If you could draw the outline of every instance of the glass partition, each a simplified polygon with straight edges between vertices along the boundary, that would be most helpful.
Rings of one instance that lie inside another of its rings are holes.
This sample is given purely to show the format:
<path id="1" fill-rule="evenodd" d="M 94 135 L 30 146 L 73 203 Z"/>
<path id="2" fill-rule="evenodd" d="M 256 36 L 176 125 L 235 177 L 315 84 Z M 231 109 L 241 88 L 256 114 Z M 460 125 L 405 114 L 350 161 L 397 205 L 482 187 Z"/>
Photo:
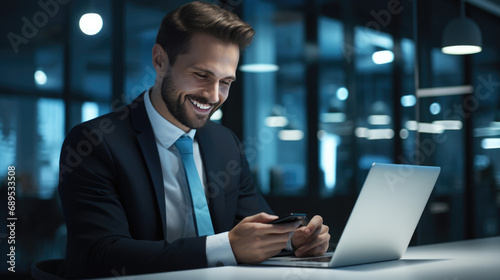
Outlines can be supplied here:
<path id="1" fill-rule="evenodd" d="M 244 123 L 245 127 L 243 145 L 257 183 L 262 191 L 267 194 L 288 196 L 301 195 L 307 193 L 306 170 L 307 159 L 306 154 L 306 101 L 307 95 L 305 87 L 304 34 L 304 18 L 302 14 L 283 2 L 281 6 L 269 1 L 248 1 L 244 3 L 245 18 L 252 26 L 257 31 L 252 45 L 245 51 L 239 75 L 244 75 Z"/>

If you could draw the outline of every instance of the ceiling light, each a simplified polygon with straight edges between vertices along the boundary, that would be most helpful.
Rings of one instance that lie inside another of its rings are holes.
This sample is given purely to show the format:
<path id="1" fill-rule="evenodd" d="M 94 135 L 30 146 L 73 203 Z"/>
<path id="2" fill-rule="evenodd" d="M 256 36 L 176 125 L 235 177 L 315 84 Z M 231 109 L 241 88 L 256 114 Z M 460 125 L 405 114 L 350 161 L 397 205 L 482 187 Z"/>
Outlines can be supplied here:
<path id="1" fill-rule="evenodd" d="M 220 121 L 222 119 L 223 113 L 221 109 L 220 108 L 218 109 L 214 112 L 210 118 L 210 120 L 215 121 Z"/>
<path id="2" fill-rule="evenodd" d="M 289 122 L 287 117 L 284 115 L 285 109 L 280 105 L 275 105 L 272 109 L 271 114 L 267 117 L 265 118 L 265 122 L 266 126 L 271 127 L 283 127 L 287 126 Z"/>
<path id="3" fill-rule="evenodd" d="M 481 147 L 484 149 L 499 149 L 500 147 L 500 138 L 486 138 L 481 141 Z"/>
<path id="4" fill-rule="evenodd" d="M 410 120 L 406 122 L 405 125 L 406 128 L 411 131 L 417 131 L 418 129 L 418 125 L 419 125 L 417 121 L 411 120 Z"/>
<path id="5" fill-rule="evenodd" d="M 369 133 L 369 129 L 365 127 L 357 127 L 355 130 L 355 136 L 359 138 L 367 138 Z"/>
<path id="6" fill-rule="evenodd" d="M 440 125 L 428 123 L 418 123 L 418 132 L 421 133 L 436 134 L 440 134 L 444 132 L 444 127 Z"/>
<path id="7" fill-rule="evenodd" d="M 239 70 L 243 72 L 257 73 L 268 72 L 275 72 L 279 70 L 279 66 L 275 64 L 244 64 L 239 67 Z"/>
<path id="8" fill-rule="evenodd" d="M 394 131 L 391 129 L 369 129 L 365 127 L 357 127 L 355 130 L 355 136 L 359 138 L 365 138 L 368 140 L 381 140 L 392 139 L 394 136 Z"/>
<path id="9" fill-rule="evenodd" d="M 288 129 L 284 130 L 281 130 L 279 133 L 279 139 L 283 141 L 299 141 L 303 139 L 303 133 L 301 130 L 293 129 Z"/>
<path id="10" fill-rule="evenodd" d="M 379 140 L 392 139 L 394 136 L 394 131 L 391 129 L 370 129 L 368 133 L 367 139 L 370 140 Z"/>
<path id="11" fill-rule="evenodd" d="M 341 123 L 345 121 L 346 119 L 346 114 L 342 112 L 333 112 L 329 113 L 323 113 L 321 116 L 321 121 L 324 123 Z"/>
<path id="12" fill-rule="evenodd" d="M 99 105 L 95 102 L 84 102 L 82 105 L 81 111 L 81 116 L 82 122 L 84 122 L 95 118 L 98 117 L 99 113 Z"/>
<path id="13" fill-rule="evenodd" d="M 374 53 L 373 52 L 372 59 L 375 64 L 384 64 L 391 63 L 394 59 L 394 55 L 392 51 L 386 50 L 382 50 L 384 51 L 378 51 Z"/>
<path id="14" fill-rule="evenodd" d="M 441 105 L 439 103 L 435 102 L 430 105 L 429 110 L 432 115 L 436 115 L 440 113 L 441 111 Z"/>
<path id="15" fill-rule="evenodd" d="M 87 35 L 94 35 L 98 33 L 99 33 L 103 26 L 103 21 L 100 15 L 96 13 L 89 13 L 82 15 L 79 22 L 79 26 L 82 32 Z"/>
<path id="16" fill-rule="evenodd" d="M 390 124 L 392 119 L 391 118 L 389 115 L 371 115 L 369 116 L 368 117 L 368 123 L 372 125 L 386 125 Z"/>
<path id="17" fill-rule="evenodd" d="M 464 0 L 461 0 L 461 17 L 453 20 L 445 27 L 442 39 L 442 52 L 446 54 L 457 55 L 474 54 L 482 51 L 482 37 L 481 32 L 477 24 L 473 21 L 465 17 L 465 13 Z"/>
<path id="18" fill-rule="evenodd" d="M 288 123 L 288 119 L 284 116 L 268 116 L 267 118 L 266 116 L 265 122 L 266 126 L 271 127 L 285 127 Z"/>
<path id="19" fill-rule="evenodd" d="M 415 95 L 404 95 L 406 96 L 402 96 L 400 102 L 401 100 L 401 105 L 404 107 L 411 107 L 416 105 L 416 100 L 417 102 Z"/>
<path id="20" fill-rule="evenodd" d="M 344 101 L 348 98 L 349 94 L 347 89 L 345 87 L 341 87 L 336 91 L 336 95 L 339 100 Z"/>
<path id="21" fill-rule="evenodd" d="M 439 121 L 434 121 L 433 124 L 443 127 L 443 129 L 448 130 L 458 130 L 462 129 L 463 125 L 463 123 L 459 120 L 437 120 Z"/>
<path id="22" fill-rule="evenodd" d="M 401 139 L 407 139 L 409 136 L 409 132 L 408 130 L 403 128 L 404 129 L 401 129 L 399 134 Z"/>
<path id="23" fill-rule="evenodd" d="M 43 70 L 37 70 L 34 74 L 34 78 L 37 85 L 44 85 L 46 84 L 48 79 L 47 76 Z"/>

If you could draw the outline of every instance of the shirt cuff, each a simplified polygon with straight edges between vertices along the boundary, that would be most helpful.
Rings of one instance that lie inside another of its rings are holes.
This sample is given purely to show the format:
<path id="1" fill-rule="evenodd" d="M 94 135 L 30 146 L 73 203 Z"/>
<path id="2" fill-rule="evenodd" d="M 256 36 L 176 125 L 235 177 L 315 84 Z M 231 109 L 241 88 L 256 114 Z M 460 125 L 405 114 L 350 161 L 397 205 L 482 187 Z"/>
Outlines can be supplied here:
<path id="1" fill-rule="evenodd" d="M 233 265 L 237 265 L 237 262 L 231 248 L 227 231 L 219 234 L 207 236 L 206 239 L 206 254 L 208 267 L 223 266 Z"/>
<path id="2" fill-rule="evenodd" d="M 294 231 L 289 234 L 289 239 L 288 239 L 286 248 L 283 250 L 291 252 L 295 251 L 292 245 L 291 238 L 294 232 Z"/>

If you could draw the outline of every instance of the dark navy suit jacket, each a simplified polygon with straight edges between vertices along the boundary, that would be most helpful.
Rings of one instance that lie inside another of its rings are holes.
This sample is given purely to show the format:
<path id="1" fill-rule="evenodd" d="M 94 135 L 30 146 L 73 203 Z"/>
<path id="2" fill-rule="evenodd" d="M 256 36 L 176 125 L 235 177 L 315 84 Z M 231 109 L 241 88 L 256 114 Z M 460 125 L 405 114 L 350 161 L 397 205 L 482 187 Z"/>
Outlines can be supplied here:
<path id="1" fill-rule="evenodd" d="M 69 278 L 106 277 L 206 267 L 205 237 L 184 238 L 171 243 L 166 242 L 166 225 L 168 218 L 165 208 L 164 188 L 160 160 L 154 135 L 145 107 L 143 93 L 129 105 L 119 110 L 78 125 L 71 130 L 64 141 L 61 154 L 59 192 L 68 231 L 66 258 L 60 270 L 60 275 Z M 196 134 L 208 182 L 208 199 L 214 230 L 218 233 L 230 230 L 243 218 L 262 211 L 272 212 L 255 187 L 238 138 L 229 130 L 210 121 L 205 127 L 198 129 Z"/>

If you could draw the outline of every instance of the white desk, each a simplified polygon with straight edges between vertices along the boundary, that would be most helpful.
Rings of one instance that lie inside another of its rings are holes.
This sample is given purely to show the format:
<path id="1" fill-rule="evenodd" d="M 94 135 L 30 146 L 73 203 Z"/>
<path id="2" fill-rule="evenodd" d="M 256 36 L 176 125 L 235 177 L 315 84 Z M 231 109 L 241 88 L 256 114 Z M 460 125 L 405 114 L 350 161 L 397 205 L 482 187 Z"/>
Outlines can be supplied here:
<path id="1" fill-rule="evenodd" d="M 214 279 L 218 280 L 231 279 L 243 280 L 248 279 L 254 280 L 273 279 L 301 280 L 312 279 L 431 279 L 446 280 L 462 280 L 469 279 L 480 280 L 485 279 L 500 280 L 500 237 L 489 238 L 413 247 L 408 248 L 407 252 L 401 260 L 353 266 L 334 269 L 246 266 L 233 266 L 191 270 L 142 275 L 126 276 L 123 279 L 146 280 L 171 279 L 184 279 L 188 280 L 199 279 Z M 112 279 L 122 279 L 118 277 Z"/>

